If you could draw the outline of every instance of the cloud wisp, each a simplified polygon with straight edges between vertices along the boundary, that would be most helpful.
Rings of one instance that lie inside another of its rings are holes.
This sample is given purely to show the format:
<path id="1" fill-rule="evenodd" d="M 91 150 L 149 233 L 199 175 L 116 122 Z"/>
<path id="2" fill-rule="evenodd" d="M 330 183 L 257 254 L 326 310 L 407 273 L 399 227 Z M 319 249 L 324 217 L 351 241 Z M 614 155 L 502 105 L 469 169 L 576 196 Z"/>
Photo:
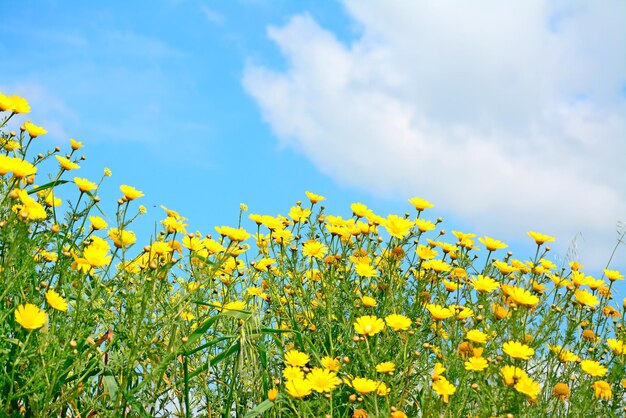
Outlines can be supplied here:
<path id="1" fill-rule="evenodd" d="M 511 4 L 491 1 L 462 6 L 455 2 L 345 2 L 346 9 L 361 30 L 350 44 L 341 41 L 307 14 L 293 16 L 285 26 L 268 28 L 268 36 L 278 45 L 288 65 L 284 72 L 252 64 L 245 68 L 243 83 L 281 143 L 306 155 L 320 170 L 339 182 L 393 198 L 423 195 L 444 210 L 456 214 L 484 232 L 500 236 L 518 235 L 537 228 L 566 241 L 582 232 L 582 254 L 598 267 L 606 260 L 614 243 L 615 223 L 626 218 L 626 129 L 625 112 L 626 58 L 621 53 L 626 47 L 626 8 L 622 2 L 567 3 L 534 1 Z"/>

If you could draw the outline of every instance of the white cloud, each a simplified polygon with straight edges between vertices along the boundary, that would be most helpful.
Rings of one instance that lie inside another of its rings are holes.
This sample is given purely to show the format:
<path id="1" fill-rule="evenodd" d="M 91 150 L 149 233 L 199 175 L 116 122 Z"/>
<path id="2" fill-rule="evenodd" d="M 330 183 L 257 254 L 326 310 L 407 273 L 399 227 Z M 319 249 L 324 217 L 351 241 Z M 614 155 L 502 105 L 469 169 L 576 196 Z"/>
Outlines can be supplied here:
<path id="1" fill-rule="evenodd" d="M 308 156 L 319 169 L 339 182 L 393 198 L 417 195 L 433 200 L 438 207 L 462 217 L 482 232 L 504 238 L 523 234 L 530 228 L 556 235 L 565 243 L 580 231 L 585 241 L 578 243 L 583 256 L 596 267 L 606 260 L 614 243 L 615 223 L 626 218 L 626 92 L 626 3 L 618 1 L 580 2 L 515 2 L 485 1 L 478 3 L 407 1 L 390 2 L 346 0 L 346 9 L 361 29 L 358 37 L 347 45 L 306 14 L 295 16 L 283 27 L 269 27 L 268 34 L 279 47 L 289 66 L 282 72 L 250 64 L 245 70 L 243 82 L 281 142 Z"/>

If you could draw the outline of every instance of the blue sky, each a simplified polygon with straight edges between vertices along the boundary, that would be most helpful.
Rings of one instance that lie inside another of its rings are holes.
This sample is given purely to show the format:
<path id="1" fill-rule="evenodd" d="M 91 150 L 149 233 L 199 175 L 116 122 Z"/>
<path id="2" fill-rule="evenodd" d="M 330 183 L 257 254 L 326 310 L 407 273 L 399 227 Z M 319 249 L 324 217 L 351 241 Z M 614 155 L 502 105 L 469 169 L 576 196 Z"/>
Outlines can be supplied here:
<path id="1" fill-rule="evenodd" d="M 230 1 L 172 0 L 168 1 L 98 2 L 66 1 L 4 2 L 0 3 L 0 92 L 25 95 L 34 109 L 29 118 L 51 131 L 42 141 L 47 145 L 66 144 L 70 136 L 85 143 L 82 176 L 97 179 L 105 166 L 114 171 L 103 194 L 115 198 L 119 184 L 131 184 L 147 194 L 142 203 L 150 209 L 141 226 L 148 232 L 160 217 L 161 203 L 188 216 L 191 229 L 211 233 L 214 225 L 237 223 L 239 202 L 246 202 L 254 213 L 283 214 L 309 190 L 327 196 L 329 209 L 349 216 L 349 203 L 361 201 L 383 215 L 411 210 L 407 198 L 419 195 L 437 204 L 430 217 L 445 217 L 444 227 L 493 236 L 511 244 L 519 257 L 532 256 L 533 246 L 525 231 L 535 229 L 558 237 L 554 252 L 563 255 L 575 236 L 580 259 L 597 272 L 614 248 L 616 223 L 626 220 L 626 111 L 625 5 L 618 1 L 581 2 L 535 1 L 514 5 L 486 0 L 469 6 L 453 2 L 295 1 L 234 0 Z M 613 267 L 626 270 L 624 247 L 620 248 Z"/>

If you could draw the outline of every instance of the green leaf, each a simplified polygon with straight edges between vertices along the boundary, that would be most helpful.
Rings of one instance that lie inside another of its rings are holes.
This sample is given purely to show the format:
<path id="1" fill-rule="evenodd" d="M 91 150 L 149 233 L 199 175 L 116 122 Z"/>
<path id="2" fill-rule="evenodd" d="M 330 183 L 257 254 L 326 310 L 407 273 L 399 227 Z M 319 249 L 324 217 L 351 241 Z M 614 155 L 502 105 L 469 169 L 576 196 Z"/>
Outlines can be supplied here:
<path id="1" fill-rule="evenodd" d="M 32 189 L 28 191 L 28 195 L 33 194 L 43 190 L 53 188 L 58 185 L 64 184 L 69 182 L 66 180 L 59 180 L 51 182 L 50 182 Z"/>
<path id="2" fill-rule="evenodd" d="M 265 400 L 247 413 L 244 417 L 245 418 L 250 418 L 255 417 L 270 409 L 274 406 L 274 405 L 273 401 Z"/>

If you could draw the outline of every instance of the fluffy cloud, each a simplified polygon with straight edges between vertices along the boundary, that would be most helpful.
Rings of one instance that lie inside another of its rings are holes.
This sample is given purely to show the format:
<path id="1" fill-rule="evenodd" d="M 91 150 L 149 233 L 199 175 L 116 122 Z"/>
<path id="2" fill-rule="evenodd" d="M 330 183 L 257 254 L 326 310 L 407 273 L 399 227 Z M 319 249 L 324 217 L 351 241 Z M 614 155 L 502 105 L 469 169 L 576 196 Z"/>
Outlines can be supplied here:
<path id="1" fill-rule="evenodd" d="M 393 198 L 419 195 L 435 202 L 438 207 L 460 216 L 479 230 L 500 237 L 523 234 L 530 229 L 538 229 L 567 241 L 580 231 L 582 255 L 596 266 L 605 262 L 615 242 L 615 223 L 626 218 L 626 76 L 626 3 L 620 1 L 578 2 L 515 2 L 485 1 L 477 3 L 410 1 L 345 1 L 346 10 L 360 30 L 354 40 L 345 43 L 306 14 L 293 16 L 285 26 L 268 28 L 269 37 L 277 44 L 288 64 L 283 72 L 251 64 L 245 68 L 243 83 L 280 141 L 306 155 L 323 172 L 342 183 Z"/>

